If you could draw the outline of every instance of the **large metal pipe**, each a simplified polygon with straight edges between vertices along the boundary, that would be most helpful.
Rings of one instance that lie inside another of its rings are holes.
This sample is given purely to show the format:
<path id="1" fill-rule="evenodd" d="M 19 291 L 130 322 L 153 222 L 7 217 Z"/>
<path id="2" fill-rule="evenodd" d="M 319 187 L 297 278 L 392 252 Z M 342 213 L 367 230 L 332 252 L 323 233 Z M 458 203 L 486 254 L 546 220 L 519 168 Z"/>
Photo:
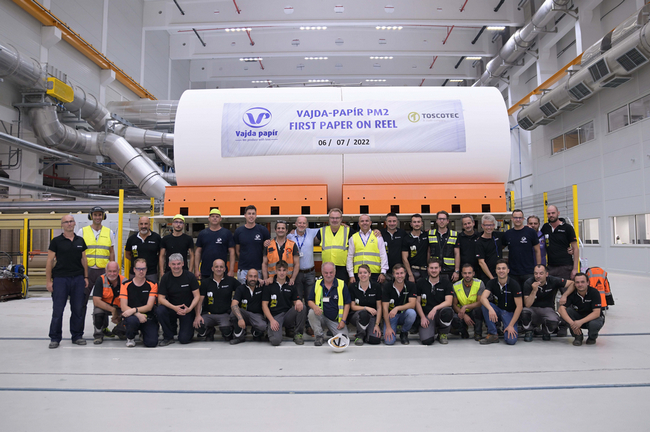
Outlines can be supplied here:
<path id="1" fill-rule="evenodd" d="M 487 64 L 486 70 L 474 86 L 492 85 L 509 69 L 513 66 L 524 56 L 526 51 L 535 39 L 537 35 L 546 31 L 545 27 L 550 23 L 553 22 L 558 15 L 562 14 L 571 0 L 546 0 L 533 16 L 530 22 L 520 29 L 515 32 L 502 47 L 498 55 Z"/>
<path id="2" fill-rule="evenodd" d="M 172 168 L 174 167 L 174 163 L 172 159 L 167 156 L 161 149 L 156 146 L 152 146 L 151 148 L 154 152 L 161 160 L 164 164 Z"/>
<path id="3" fill-rule="evenodd" d="M 89 161 L 79 158 L 75 156 L 39 145 L 4 133 L 0 133 L 0 140 L 8 143 L 16 147 L 47 157 L 54 157 L 71 164 L 81 166 L 88 169 L 102 173 L 126 177 L 123 172 Z"/>
<path id="4" fill-rule="evenodd" d="M 158 171 L 152 169 L 145 159 L 123 138 L 117 135 L 76 130 L 59 122 L 55 107 L 44 107 L 30 110 L 29 114 L 36 135 L 48 145 L 63 150 L 77 153 L 103 155 L 111 158 L 124 172 L 147 196 L 160 198 L 164 196 L 165 187 L 170 185 L 162 177 Z"/>
<path id="5" fill-rule="evenodd" d="M 0 178 L 0 185 L 6 186 L 39 191 L 58 195 L 94 199 L 115 199 L 111 196 L 85 193 L 66 189 L 34 184 L 5 178 Z"/>
<path id="6" fill-rule="evenodd" d="M 9 44 L 0 44 L 0 78 L 5 78 L 10 79 L 21 87 L 26 87 L 42 89 L 46 89 L 45 73 L 40 64 L 34 59 L 23 56 L 16 48 Z"/>
<path id="7" fill-rule="evenodd" d="M 124 137 L 132 146 L 137 147 L 166 146 L 173 146 L 174 140 L 174 135 L 171 133 L 167 133 L 126 126 L 121 124 L 113 126 L 114 133 Z"/>
<path id="8" fill-rule="evenodd" d="M 91 208 L 96 206 L 100 206 L 108 211 L 117 211 L 119 206 L 119 201 L 114 197 L 109 197 L 112 199 L 92 200 L 54 200 L 30 202 L 0 202 L 0 212 L 5 213 L 19 213 L 36 211 L 75 212 L 79 211 L 86 212 Z M 125 211 L 149 212 L 151 205 L 150 200 L 139 199 L 137 200 L 125 200 L 123 206 Z"/>
<path id="9" fill-rule="evenodd" d="M 123 118 L 138 127 L 149 129 L 164 129 L 168 130 L 174 127 L 178 105 L 178 101 L 174 100 L 159 101 L 141 100 L 131 101 L 111 102 L 107 104 L 107 109 L 111 112 Z"/>
<path id="10" fill-rule="evenodd" d="M 169 183 L 176 184 L 176 174 L 172 173 L 164 172 L 148 155 L 145 151 L 139 148 L 135 148 L 136 151 L 148 162 L 150 166 L 154 169 Z"/>

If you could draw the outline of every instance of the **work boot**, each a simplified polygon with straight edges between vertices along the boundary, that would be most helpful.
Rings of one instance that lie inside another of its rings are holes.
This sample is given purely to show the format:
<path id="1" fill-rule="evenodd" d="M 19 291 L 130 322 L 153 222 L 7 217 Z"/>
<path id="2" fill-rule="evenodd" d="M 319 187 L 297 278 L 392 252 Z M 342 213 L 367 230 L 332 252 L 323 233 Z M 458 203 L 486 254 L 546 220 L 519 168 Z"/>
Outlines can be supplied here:
<path id="1" fill-rule="evenodd" d="M 297 345 L 302 345 L 304 344 L 303 335 L 299 333 L 297 333 L 293 338 L 294 343 Z"/>
<path id="2" fill-rule="evenodd" d="M 364 345 L 364 341 L 363 338 L 361 338 L 357 337 L 355 340 L 355 346 L 362 346 Z"/>
<path id="3" fill-rule="evenodd" d="M 550 341 L 551 339 L 551 335 L 546 333 L 542 335 L 542 340 L 546 341 Z"/>
<path id="4" fill-rule="evenodd" d="M 590 337 L 588 337 L 586 341 L 586 345 L 592 345 L 596 344 L 596 339 L 594 339 Z"/>
<path id="5" fill-rule="evenodd" d="M 577 334 L 579 335 L 575 335 L 575 340 L 574 338 L 573 345 L 576 346 L 581 346 L 583 342 L 584 337 L 583 334 Z"/>
<path id="6" fill-rule="evenodd" d="M 438 337 L 438 342 L 441 344 L 448 344 L 448 335 L 446 334 L 439 334 Z"/>
<path id="7" fill-rule="evenodd" d="M 49 349 L 55 349 L 59 347 L 59 342 L 53 341 L 52 340 L 49 344 Z"/>
<path id="8" fill-rule="evenodd" d="M 94 338 L 94 342 L 92 342 L 96 345 L 102 344 L 103 342 L 103 336 L 97 336 L 95 337 Z"/>
<path id="9" fill-rule="evenodd" d="M 532 342 L 533 340 L 533 331 L 527 331 L 525 332 L 524 341 L 527 342 Z"/>
<path id="10" fill-rule="evenodd" d="M 499 339 L 498 335 L 494 334 L 488 334 L 488 336 L 487 337 L 480 340 L 479 343 L 483 345 L 485 345 L 495 343 L 499 343 Z"/>
<path id="11" fill-rule="evenodd" d="M 161 347 L 164 347 L 169 345 L 175 343 L 174 339 L 164 339 L 160 341 L 158 345 Z"/>
<path id="12" fill-rule="evenodd" d="M 80 338 L 73 341 L 72 342 L 73 344 L 80 345 L 86 345 L 86 340 L 82 338 Z"/>
<path id="13" fill-rule="evenodd" d="M 103 328 L 105 329 L 102 329 L 103 336 L 111 338 L 114 338 L 115 336 L 115 335 L 112 331 L 107 328 Z"/>
<path id="14" fill-rule="evenodd" d="M 407 332 L 401 332 L 400 335 L 400 340 L 401 344 L 405 345 L 409 345 L 410 344 L 409 339 L 409 333 Z"/>
<path id="15" fill-rule="evenodd" d="M 324 337 L 322 335 L 320 336 L 316 336 L 315 343 L 314 341 L 314 346 L 322 346 L 324 341 Z"/>
<path id="16" fill-rule="evenodd" d="M 469 339 L 469 334 L 467 329 L 463 329 L 460 331 L 461 339 Z"/>
<path id="17" fill-rule="evenodd" d="M 482 332 L 475 332 L 474 335 L 474 340 L 478 342 L 483 339 L 482 334 Z"/>

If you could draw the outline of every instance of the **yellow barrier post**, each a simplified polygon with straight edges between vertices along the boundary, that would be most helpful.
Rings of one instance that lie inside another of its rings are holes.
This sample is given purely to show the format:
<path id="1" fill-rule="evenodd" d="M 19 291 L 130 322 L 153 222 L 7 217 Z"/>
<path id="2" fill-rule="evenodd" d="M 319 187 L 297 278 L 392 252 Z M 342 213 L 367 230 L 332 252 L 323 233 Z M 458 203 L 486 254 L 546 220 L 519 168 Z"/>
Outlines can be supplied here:
<path id="1" fill-rule="evenodd" d="M 577 186 L 575 183 L 572 187 L 573 205 L 573 213 L 574 229 L 579 246 L 580 244 L 579 219 L 578 206 L 578 195 Z M 578 271 L 580 271 L 580 262 L 578 262 Z"/>
<path id="2" fill-rule="evenodd" d="M 24 224 L 22 232 L 23 236 L 22 241 L 22 253 L 23 263 L 22 263 L 25 268 L 25 274 L 27 274 L 28 253 L 29 235 L 29 218 L 24 218 Z"/>
<path id="3" fill-rule="evenodd" d="M 122 247 L 123 229 L 123 212 L 124 190 L 120 188 L 119 192 L 118 215 L 117 245 L 116 257 L 117 257 L 118 268 L 121 269 L 122 267 L 122 259 L 124 252 Z"/>
<path id="4" fill-rule="evenodd" d="M 515 194 L 513 190 L 511 190 L 510 193 L 510 210 L 511 212 L 515 210 Z"/>
<path id="5" fill-rule="evenodd" d="M 548 196 L 547 192 L 544 192 L 543 195 L 543 204 L 544 222 L 547 223 L 548 221 L 547 211 L 548 201 Z"/>
<path id="6" fill-rule="evenodd" d="M 150 217 L 154 217 L 155 215 L 155 200 L 152 196 L 151 198 L 150 216 Z"/>

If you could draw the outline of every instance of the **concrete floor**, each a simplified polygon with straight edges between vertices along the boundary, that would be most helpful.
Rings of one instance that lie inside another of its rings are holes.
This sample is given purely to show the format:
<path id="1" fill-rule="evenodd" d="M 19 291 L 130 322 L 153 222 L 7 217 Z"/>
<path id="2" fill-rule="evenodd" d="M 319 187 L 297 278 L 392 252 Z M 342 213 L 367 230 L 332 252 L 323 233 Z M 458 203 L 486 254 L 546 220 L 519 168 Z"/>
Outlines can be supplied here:
<path id="1" fill-rule="evenodd" d="M 410 345 L 350 347 L 339 355 L 326 347 L 314 347 L 310 337 L 302 348 L 286 339 L 280 347 L 250 342 L 233 347 L 223 342 L 203 342 L 150 349 L 125 347 L 124 341 L 107 340 L 103 345 L 93 346 L 90 315 L 86 323 L 87 346 L 72 346 L 66 324 L 61 348 L 49 351 L 47 337 L 52 301 L 46 296 L 0 303 L 0 431 L 67 430 L 155 430 L 224 428 L 235 430 L 329 430 L 349 426 L 382 431 L 397 428 L 408 431 L 424 427 L 430 430 L 495 430 L 648 431 L 650 388 L 650 329 L 645 302 L 650 277 L 609 274 L 616 303 L 607 313 L 607 321 L 596 346 L 572 347 L 572 338 L 554 338 L 547 343 L 537 338 L 532 342 L 508 346 L 504 343 L 482 346 L 472 340 L 451 339 L 448 345 L 421 346 L 416 338 Z"/>

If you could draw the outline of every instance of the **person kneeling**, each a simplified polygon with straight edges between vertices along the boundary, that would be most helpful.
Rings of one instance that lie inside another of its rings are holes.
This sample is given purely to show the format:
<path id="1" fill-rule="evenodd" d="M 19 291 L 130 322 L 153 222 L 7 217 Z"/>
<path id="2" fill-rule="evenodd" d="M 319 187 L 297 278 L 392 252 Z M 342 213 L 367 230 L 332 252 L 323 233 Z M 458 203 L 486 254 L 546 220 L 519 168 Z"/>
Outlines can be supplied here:
<path id="1" fill-rule="evenodd" d="M 280 345 L 282 340 L 282 328 L 294 329 L 294 342 L 299 345 L 303 344 L 302 334 L 304 330 L 305 320 L 303 304 L 300 298 L 296 285 L 291 284 L 287 277 L 288 263 L 281 259 L 276 265 L 276 275 L 273 282 L 263 287 L 262 302 L 262 309 L 268 321 L 268 334 L 270 343 L 274 346 Z"/>
<path id="2" fill-rule="evenodd" d="M 429 345 L 433 344 L 437 333 L 440 344 L 448 344 L 448 338 L 447 337 L 453 317 L 452 301 L 454 297 L 452 293 L 453 289 L 452 284 L 448 278 L 441 278 L 441 263 L 437 260 L 431 260 L 428 264 L 427 269 L 428 277 L 420 279 L 417 283 L 417 293 L 416 310 L 420 318 L 420 325 L 419 332 L 420 340 L 423 345 Z"/>
<path id="3" fill-rule="evenodd" d="M 600 330 L 604 324 L 605 318 L 602 312 L 601 296 L 597 289 L 589 286 L 589 279 L 587 275 L 583 273 L 577 273 L 574 279 L 575 291 L 569 295 L 565 304 L 560 306 L 559 311 L 561 316 L 568 324 L 574 337 L 573 346 L 581 346 L 584 338 L 582 329 L 588 329 L 588 338 L 585 344 L 590 345 L 595 344 Z"/>
<path id="4" fill-rule="evenodd" d="M 165 346 L 173 343 L 178 321 L 180 325 L 178 332 L 178 339 L 181 344 L 190 343 L 194 335 L 193 321 L 196 313 L 191 313 L 199 302 L 200 298 L 199 285 L 195 275 L 184 269 L 183 264 L 184 260 L 182 254 L 174 253 L 169 258 L 169 266 L 172 272 L 167 272 L 161 279 L 159 285 L 157 315 L 163 330 L 163 339 L 158 345 Z"/>
<path id="5" fill-rule="evenodd" d="M 322 277 L 316 281 L 314 291 L 310 293 L 308 304 L 311 310 L 309 311 L 308 318 L 311 326 L 315 334 L 315 346 L 319 346 L 323 345 L 324 339 L 323 325 L 334 334 L 343 334 L 348 337 L 347 321 L 351 300 L 348 288 L 344 284 L 343 280 L 336 278 L 336 268 L 333 262 L 324 262 L 321 268 Z"/>
<path id="6" fill-rule="evenodd" d="M 415 309 L 417 290 L 415 284 L 406 280 L 406 272 L 405 267 L 401 264 L 396 264 L 393 268 L 393 281 L 385 283 L 382 290 L 382 302 L 384 322 L 384 342 L 388 345 L 393 345 L 396 340 L 397 325 L 401 325 L 400 342 L 405 345 L 409 344 L 408 334 L 417 316 Z"/>
<path id="7" fill-rule="evenodd" d="M 352 283 L 350 286 L 350 294 L 352 300 L 350 304 L 352 311 L 350 321 L 357 329 L 355 341 L 355 345 L 361 346 L 366 342 L 375 345 L 381 343 L 381 328 L 380 328 L 382 309 L 381 302 L 381 286 L 376 282 L 370 280 L 371 274 L 369 266 L 366 263 L 359 266 L 358 272 L 359 282 Z"/>
<path id="8" fill-rule="evenodd" d="M 145 258 L 137 258 L 134 263 L 134 271 L 135 275 L 132 280 L 124 282 L 120 289 L 120 302 L 123 321 L 126 329 L 127 347 L 135 347 L 135 335 L 139 330 L 142 335 L 142 341 L 146 347 L 156 347 L 158 344 L 158 323 L 152 311 L 156 301 L 158 289 L 157 284 L 146 279 L 147 264 Z"/>
<path id="9" fill-rule="evenodd" d="M 497 331 L 497 323 L 500 321 L 506 326 L 504 330 L 504 340 L 509 345 L 514 345 L 518 340 L 517 323 L 523 308 L 522 293 L 520 285 L 508 276 L 509 270 L 507 260 L 501 259 L 497 261 L 496 268 L 497 278 L 492 279 L 486 284 L 486 289 L 481 298 L 484 320 L 488 329 L 488 336 L 480 340 L 480 344 L 489 344 L 499 342 Z"/>

